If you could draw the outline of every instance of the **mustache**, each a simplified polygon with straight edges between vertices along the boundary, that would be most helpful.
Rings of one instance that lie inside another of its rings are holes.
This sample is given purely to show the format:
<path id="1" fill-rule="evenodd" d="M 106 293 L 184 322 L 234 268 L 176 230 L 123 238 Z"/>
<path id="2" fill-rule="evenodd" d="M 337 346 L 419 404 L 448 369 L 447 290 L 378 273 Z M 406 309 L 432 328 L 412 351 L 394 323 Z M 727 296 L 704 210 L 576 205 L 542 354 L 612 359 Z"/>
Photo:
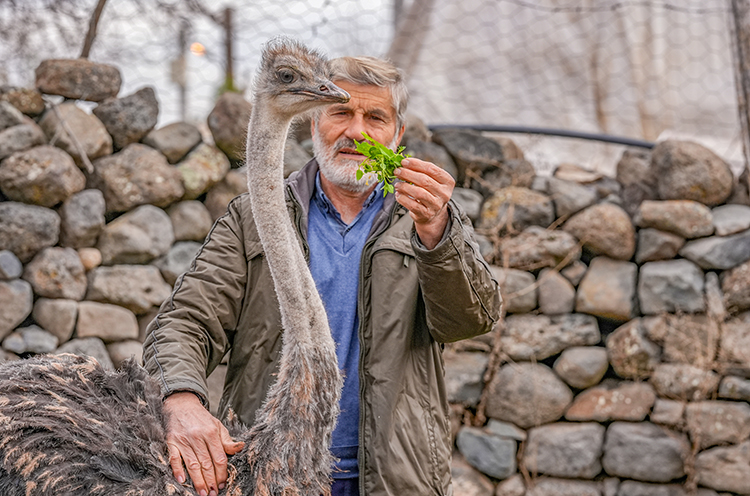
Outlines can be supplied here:
<path id="1" fill-rule="evenodd" d="M 356 143 L 354 140 L 347 138 L 341 138 L 335 142 L 332 147 L 334 154 L 345 148 L 356 149 Z"/>

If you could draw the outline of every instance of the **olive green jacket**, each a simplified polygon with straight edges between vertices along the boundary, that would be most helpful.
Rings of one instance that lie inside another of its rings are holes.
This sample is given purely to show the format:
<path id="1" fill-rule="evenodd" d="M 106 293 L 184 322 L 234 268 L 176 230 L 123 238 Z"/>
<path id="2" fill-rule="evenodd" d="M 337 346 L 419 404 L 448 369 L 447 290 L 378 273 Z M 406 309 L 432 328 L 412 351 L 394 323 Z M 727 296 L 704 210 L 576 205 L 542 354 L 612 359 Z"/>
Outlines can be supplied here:
<path id="1" fill-rule="evenodd" d="M 359 301 L 360 377 L 360 491 L 363 496 L 452 495 L 450 465 L 452 449 L 441 345 L 488 332 L 499 318 L 501 303 L 497 285 L 472 238 L 470 223 L 455 204 L 450 203 L 451 221 L 449 230 L 435 249 L 425 250 L 417 239 L 409 213 L 388 194 L 363 251 L 360 272 Z M 253 221 L 248 195 L 239 196 L 230 203 L 227 213 L 216 222 L 188 271 L 178 279 L 172 294 L 148 328 L 144 349 L 145 368 L 160 384 L 164 395 L 188 389 L 207 401 L 206 378 L 229 352 L 227 376 L 219 411 L 222 418 L 230 406 L 246 424 L 251 425 L 277 370 L 282 341 L 280 315 L 271 276 Z M 318 165 L 313 161 L 287 180 L 287 207 L 306 252 L 307 213 Z"/>

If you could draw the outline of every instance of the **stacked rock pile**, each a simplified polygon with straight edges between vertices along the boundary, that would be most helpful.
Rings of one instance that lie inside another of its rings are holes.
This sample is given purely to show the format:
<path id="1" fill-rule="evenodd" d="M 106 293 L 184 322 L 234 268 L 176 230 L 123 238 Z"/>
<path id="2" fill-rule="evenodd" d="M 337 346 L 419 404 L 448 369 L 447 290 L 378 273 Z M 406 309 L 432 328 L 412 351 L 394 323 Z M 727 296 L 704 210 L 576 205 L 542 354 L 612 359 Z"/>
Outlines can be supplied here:
<path id="1" fill-rule="evenodd" d="M 512 140 L 451 128 L 430 133 L 418 119 L 410 117 L 404 139 L 408 153 L 438 163 L 458 180 L 454 198 L 474 221 L 481 249 L 502 287 L 508 317 L 491 334 L 448 346 L 445 355 L 448 396 L 454 408 L 455 459 L 454 470 L 456 496 L 657 496 L 750 494 L 750 289 L 750 201 L 746 178 L 736 179 L 720 157 L 693 142 L 664 141 L 652 151 L 625 151 L 613 179 L 572 165 L 561 165 L 551 177 L 540 177 Z M 131 355 L 140 356 L 144 329 L 200 248 L 214 220 L 223 214 L 230 199 L 246 190 L 241 160 L 249 103 L 238 94 L 222 95 L 207 121 L 213 139 L 204 138 L 196 127 L 182 121 L 155 130 L 159 105 L 150 87 L 119 97 L 120 75 L 116 68 L 82 60 L 50 60 L 39 65 L 35 89 L 0 87 L 0 339 L 5 360 L 46 352 L 86 353 L 113 367 Z M 304 124 L 286 145 L 286 173 L 300 168 L 309 158 L 309 134 Z"/>

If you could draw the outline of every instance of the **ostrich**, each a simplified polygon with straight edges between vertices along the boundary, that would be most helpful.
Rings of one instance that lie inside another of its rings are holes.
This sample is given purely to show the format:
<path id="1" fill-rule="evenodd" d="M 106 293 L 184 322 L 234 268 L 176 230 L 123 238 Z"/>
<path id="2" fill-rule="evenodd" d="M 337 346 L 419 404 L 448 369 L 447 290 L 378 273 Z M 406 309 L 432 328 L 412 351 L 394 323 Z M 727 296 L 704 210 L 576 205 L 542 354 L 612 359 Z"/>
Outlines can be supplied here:
<path id="1" fill-rule="evenodd" d="M 256 416 L 255 423 L 248 431 L 231 418 L 227 422 L 233 436 L 246 444 L 241 452 L 229 458 L 227 485 L 220 494 L 228 496 L 318 496 L 330 493 L 332 458 L 329 449 L 331 436 L 338 414 L 341 380 L 327 317 L 286 210 L 283 181 L 283 148 L 293 117 L 325 104 L 348 101 L 349 95 L 332 83 L 325 57 L 292 40 L 278 38 L 266 44 L 257 77 L 247 145 L 248 184 L 254 216 L 274 282 L 282 317 L 283 341 L 278 378 Z M 191 483 L 177 484 L 168 462 L 165 418 L 159 388 L 142 367 L 129 360 L 116 372 L 105 371 L 93 358 L 68 355 L 38 357 L 0 364 L 0 494 L 7 496 L 51 495 L 62 496 L 146 496 L 195 495 Z"/>

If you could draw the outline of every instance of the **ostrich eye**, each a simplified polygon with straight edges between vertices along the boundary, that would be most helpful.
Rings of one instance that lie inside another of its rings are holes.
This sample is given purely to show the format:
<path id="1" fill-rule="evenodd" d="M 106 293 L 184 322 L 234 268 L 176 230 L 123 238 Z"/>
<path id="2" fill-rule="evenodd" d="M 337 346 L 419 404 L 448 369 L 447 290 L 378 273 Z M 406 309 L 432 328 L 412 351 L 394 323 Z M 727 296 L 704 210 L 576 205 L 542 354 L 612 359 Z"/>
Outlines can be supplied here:
<path id="1" fill-rule="evenodd" d="M 294 73 L 292 71 L 288 70 L 281 70 L 279 71 L 278 72 L 278 76 L 280 80 L 284 83 L 290 83 L 294 81 L 295 77 Z"/>

